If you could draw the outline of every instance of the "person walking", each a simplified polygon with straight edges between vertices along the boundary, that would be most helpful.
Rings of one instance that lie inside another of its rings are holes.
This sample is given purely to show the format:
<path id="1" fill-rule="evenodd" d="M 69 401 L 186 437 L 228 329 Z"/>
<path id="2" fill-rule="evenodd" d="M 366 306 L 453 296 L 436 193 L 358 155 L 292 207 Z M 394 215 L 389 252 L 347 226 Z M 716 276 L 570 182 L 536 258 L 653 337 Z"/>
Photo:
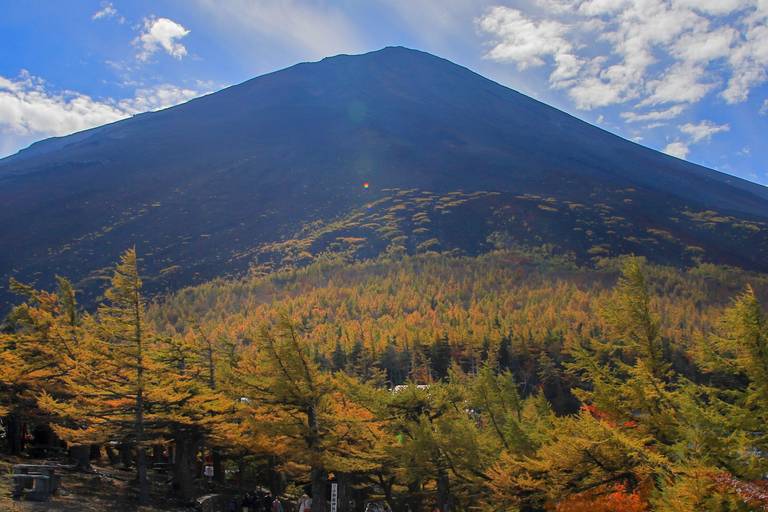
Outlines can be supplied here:
<path id="1" fill-rule="evenodd" d="M 272 512 L 283 512 L 283 508 L 279 498 L 276 494 L 272 505 Z"/>
<path id="2" fill-rule="evenodd" d="M 311 506 L 312 500 L 307 494 L 303 494 L 300 499 L 298 503 L 298 512 L 311 512 Z"/>
<path id="3" fill-rule="evenodd" d="M 251 505 L 250 512 L 263 512 L 263 502 L 264 498 L 257 490 L 251 497 Z"/>
<path id="4" fill-rule="evenodd" d="M 251 512 L 252 510 L 252 499 L 249 493 L 247 492 L 246 492 L 243 498 L 241 505 L 243 512 Z"/>

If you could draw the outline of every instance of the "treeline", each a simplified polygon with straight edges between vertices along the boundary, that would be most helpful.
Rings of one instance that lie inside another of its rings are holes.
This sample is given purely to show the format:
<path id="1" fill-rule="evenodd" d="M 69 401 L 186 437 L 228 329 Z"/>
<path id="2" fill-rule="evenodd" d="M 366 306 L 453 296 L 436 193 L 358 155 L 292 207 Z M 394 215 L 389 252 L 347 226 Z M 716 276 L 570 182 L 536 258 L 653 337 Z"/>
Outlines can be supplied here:
<path id="1" fill-rule="evenodd" d="M 500 251 L 474 259 L 434 255 L 352 264 L 321 262 L 308 268 L 236 282 L 216 282 L 187 290 L 147 308 L 143 299 L 135 251 L 128 251 L 117 267 L 102 307 L 91 315 L 78 310 L 71 285 L 62 278 L 55 294 L 12 283 L 28 299 L 5 320 L 2 337 L 2 411 L 13 451 L 13 424 L 47 422 L 61 438 L 75 446 L 115 445 L 135 461 L 140 503 L 148 504 L 147 450 L 162 445 L 175 450 L 172 475 L 181 500 L 192 499 L 198 458 L 213 452 L 218 479 L 226 464 L 251 464 L 275 476 L 270 484 L 279 493 L 284 482 L 311 482 L 315 512 L 325 512 L 325 485 L 331 475 L 339 484 L 339 506 L 345 512 L 352 497 L 358 509 L 368 500 L 384 500 L 394 511 L 447 510 L 759 510 L 768 505 L 761 479 L 767 470 L 768 329 L 759 298 L 768 290 L 766 277 L 706 264 L 687 271 L 648 265 L 636 259 L 605 260 L 589 271 L 555 259 Z"/>
<path id="2" fill-rule="evenodd" d="M 570 392 L 572 381 L 563 365 L 571 359 L 571 351 L 585 339 L 606 337 L 607 324 L 598 309 L 610 296 L 624 265 L 623 259 L 601 259 L 587 269 L 543 250 L 495 251 L 475 258 L 432 254 L 361 262 L 323 261 L 301 270 L 278 272 L 241 281 L 215 281 L 179 292 L 147 312 L 153 324 L 171 335 L 184 336 L 194 331 L 190 319 L 220 339 L 239 345 L 251 344 L 263 324 L 274 324 L 278 310 L 298 319 L 316 351 L 317 360 L 326 370 L 343 372 L 388 388 L 413 380 L 419 383 L 446 378 L 455 363 L 463 372 L 473 374 L 486 362 L 492 359 L 498 370 L 511 370 L 524 396 L 540 388 L 559 414 L 575 413 L 581 405 Z M 640 259 L 647 279 L 651 309 L 662 321 L 660 329 L 677 371 L 689 378 L 698 378 L 687 354 L 696 346 L 700 333 L 713 331 L 730 300 L 751 284 L 759 300 L 768 300 L 768 276 L 706 263 L 686 270 L 650 264 Z"/>

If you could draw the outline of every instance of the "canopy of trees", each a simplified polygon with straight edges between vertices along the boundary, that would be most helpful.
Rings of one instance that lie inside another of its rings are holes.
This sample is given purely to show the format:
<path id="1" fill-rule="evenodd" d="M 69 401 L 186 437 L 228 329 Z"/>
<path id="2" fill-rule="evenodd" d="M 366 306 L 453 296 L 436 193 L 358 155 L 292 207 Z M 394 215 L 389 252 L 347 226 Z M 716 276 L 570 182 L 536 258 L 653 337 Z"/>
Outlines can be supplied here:
<path id="1" fill-rule="evenodd" d="M 103 305 L 91 314 L 78 309 L 72 285 L 61 278 L 55 294 L 12 282 L 25 301 L 7 318 L 1 333 L 0 409 L 7 429 L 7 450 L 19 452 L 20 423 L 46 424 L 70 446 L 115 446 L 136 469 L 140 503 L 148 503 L 148 452 L 175 450 L 172 474 L 181 500 L 194 498 L 199 460 L 212 453 L 217 479 L 223 479 L 223 468 L 234 463 L 259 468 L 274 491 L 282 494 L 285 484 L 312 485 L 314 511 L 326 511 L 326 483 L 331 477 L 340 484 L 340 509 L 363 508 L 366 501 L 384 501 L 395 512 L 428 510 L 613 511 L 761 510 L 768 505 L 762 479 L 768 470 L 768 325 L 761 305 L 768 291 L 768 277 L 706 264 L 687 270 L 651 265 L 639 259 L 599 260 L 589 269 L 541 253 L 496 252 L 473 259 L 431 254 L 350 264 L 323 260 L 301 271 L 288 271 L 236 281 L 215 281 L 148 305 L 141 293 L 140 261 L 131 249 L 117 265 Z"/>

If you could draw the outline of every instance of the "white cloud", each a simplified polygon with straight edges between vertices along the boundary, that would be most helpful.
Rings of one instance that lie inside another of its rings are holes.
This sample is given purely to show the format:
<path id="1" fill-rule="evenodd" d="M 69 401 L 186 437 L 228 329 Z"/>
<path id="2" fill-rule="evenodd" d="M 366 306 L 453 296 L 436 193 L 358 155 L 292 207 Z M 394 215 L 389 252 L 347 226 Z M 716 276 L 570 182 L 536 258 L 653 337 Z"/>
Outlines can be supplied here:
<path id="1" fill-rule="evenodd" d="M 102 9 L 94 14 L 91 19 L 93 20 L 106 19 L 114 18 L 118 16 L 118 11 L 116 10 L 111 2 L 103 1 L 102 0 L 101 5 Z M 121 16 L 116 20 L 121 24 L 125 22 L 125 18 Z"/>
<path id="2" fill-rule="evenodd" d="M 687 145 L 681 142 L 674 142 L 667 145 L 662 151 L 662 152 L 667 154 L 684 160 L 690 151 Z"/>
<path id="3" fill-rule="evenodd" d="M 713 134 L 725 131 L 729 131 L 730 128 L 728 124 L 722 125 L 717 125 L 711 121 L 705 120 L 698 124 L 694 124 L 690 123 L 680 126 L 680 130 L 684 133 L 689 135 L 691 139 L 691 143 L 699 143 L 703 141 L 709 141 Z"/>
<path id="4" fill-rule="evenodd" d="M 715 15 L 728 15 L 735 11 L 745 8 L 750 2 L 742 0 L 675 0 L 673 3 L 676 7 L 689 8 L 703 13 Z"/>
<path id="5" fill-rule="evenodd" d="M 644 114 L 637 114 L 633 112 L 625 112 L 620 114 L 620 117 L 624 118 L 628 122 L 637 122 L 654 121 L 671 119 L 680 115 L 685 109 L 685 105 L 675 105 L 666 110 L 660 111 L 654 111 Z"/>
<path id="6" fill-rule="evenodd" d="M 708 30 L 708 23 L 701 21 L 696 30 L 682 34 L 670 47 L 670 53 L 676 58 L 688 64 L 697 64 L 706 63 L 729 56 L 732 50 L 732 46 L 739 39 L 739 32 L 731 27 L 720 27 L 713 30 Z"/>
<path id="7" fill-rule="evenodd" d="M 186 29 L 181 25 L 167 18 L 149 19 L 145 18 L 141 35 L 134 39 L 133 44 L 140 49 L 137 58 L 142 61 L 146 61 L 156 52 L 162 49 L 176 59 L 180 59 L 188 53 L 185 46 L 175 41 L 188 35 L 190 31 Z"/>
<path id="8" fill-rule="evenodd" d="M 568 95 L 579 109 L 588 110 L 595 108 L 602 107 L 624 102 L 635 96 L 631 91 L 627 91 L 622 83 L 619 82 L 615 83 L 610 81 L 604 82 L 600 78 L 592 77 L 587 77 L 579 81 L 579 83 L 568 91 Z"/>
<path id="9" fill-rule="evenodd" d="M 621 10 L 627 2 L 624 0 L 588 0 L 581 4 L 578 9 L 578 13 L 590 16 L 596 16 L 613 14 Z"/>
<path id="10" fill-rule="evenodd" d="M 729 103 L 744 102 L 753 88 L 768 81 L 768 0 L 537 0 L 540 16 L 533 17 L 507 7 L 492 7 L 476 21 L 477 27 L 491 38 L 485 58 L 516 64 L 518 68 L 547 66 L 550 70 L 550 88 L 565 89 L 577 108 L 587 110 L 637 100 L 639 106 L 682 103 L 697 103 L 715 91 Z"/>
<path id="11" fill-rule="evenodd" d="M 0 153 L 5 155 L 41 138 L 66 135 L 123 119 L 137 113 L 169 107 L 210 92 L 209 84 L 197 83 L 195 88 L 181 88 L 168 84 L 163 84 L 150 88 L 136 89 L 134 97 L 116 101 L 109 99 L 99 101 L 80 93 L 69 91 L 51 91 L 44 80 L 23 72 L 17 79 L 10 79 L 0 76 L 0 132 L 4 133 Z"/>
<path id="12" fill-rule="evenodd" d="M 0 130 L 20 135 L 39 134 L 43 136 L 63 135 L 119 120 L 129 115 L 125 112 L 108 103 L 96 101 L 89 96 L 69 91 L 54 93 L 47 91 L 43 81 L 24 73 L 16 80 L 10 80 L 0 77 Z"/>
<path id="13" fill-rule="evenodd" d="M 645 91 L 650 94 L 641 102 L 640 106 L 670 103 L 696 103 L 705 97 L 707 93 L 715 87 L 716 83 L 705 83 L 707 72 L 701 67 L 677 63 L 670 68 L 657 80 L 648 80 Z"/>
<path id="14" fill-rule="evenodd" d="M 685 159 L 690 152 L 689 144 L 695 144 L 710 140 L 713 134 L 720 132 L 729 130 L 729 125 L 717 125 L 711 121 L 705 120 L 698 124 L 689 123 L 678 127 L 682 133 L 688 136 L 688 142 L 676 141 L 669 144 L 662 150 L 662 152 L 681 159 Z"/>
<path id="15" fill-rule="evenodd" d="M 536 4 L 545 8 L 550 12 L 557 13 L 569 13 L 573 12 L 577 5 L 579 0 L 536 0 Z"/>
<path id="16" fill-rule="evenodd" d="M 767 112 L 768 114 L 768 99 L 766 99 L 763 104 L 759 112 L 760 115 L 766 115 Z"/>
<path id="17" fill-rule="evenodd" d="M 570 29 L 567 25 L 554 21 L 547 21 L 537 24 L 525 16 L 521 11 L 505 7 L 494 7 L 489 14 L 479 21 L 479 25 L 482 30 L 494 34 L 499 40 L 487 54 L 487 58 L 499 61 L 516 63 L 519 69 L 524 69 L 530 66 L 541 66 L 545 64 L 542 57 L 551 56 L 558 62 L 568 61 L 567 66 L 575 67 L 576 72 L 580 66 L 577 63 L 578 59 L 569 53 L 573 46 L 568 40 L 563 37 Z M 562 64 L 556 69 L 555 73 L 561 70 Z M 573 76 L 571 72 L 564 75 Z"/>
<path id="18" fill-rule="evenodd" d="M 720 95 L 730 104 L 746 101 L 751 88 L 765 82 L 768 78 L 766 71 L 768 64 L 768 26 L 766 26 L 768 12 L 762 15 L 758 11 L 743 21 L 749 27 L 742 35 L 744 41 L 732 51 L 729 57 L 729 61 L 734 70 L 733 75 L 729 78 L 727 88 Z M 768 11 L 768 1 L 765 7 Z"/>
<path id="19" fill-rule="evenodd" d="M 92 16 L 92 20 L 96 20 L 106 18 L 111 18 L 117 16 L 117 10 L 113 6 L 112 2 L 101 2 L 102 10 L 98 11 Z"/>

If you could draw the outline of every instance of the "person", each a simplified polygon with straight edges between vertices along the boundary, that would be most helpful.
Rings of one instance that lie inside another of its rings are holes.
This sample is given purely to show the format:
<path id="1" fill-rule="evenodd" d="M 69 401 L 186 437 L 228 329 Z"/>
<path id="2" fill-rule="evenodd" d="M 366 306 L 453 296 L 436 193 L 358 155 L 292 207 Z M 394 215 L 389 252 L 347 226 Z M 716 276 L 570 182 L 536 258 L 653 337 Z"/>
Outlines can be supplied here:
<path id="1" fill-rule="evenodd" d="M 273 508 L 273 498 L 271 492 L 268 492 L 264 495 L 262 503 L 263 512 L 272 512 Z"/>
<path id="2" fill-rule="evenodd" d="M 241 503 L 241 505 L 243 512 L 251 512 L 252 503 L 252 499 L 249 494 L 250 493 L 246 492 Z"/>
<path id="3" fill-rule="evenodd" d="M 251 496 L 250 512 L 262 512 L 263 508 L 262 507 L 263 495 L 262 497 L 258 491 Z"/>
<path id="4" fill-rule="evenodd" d="M 272 508 L 272 512 L 283 512 L 283 508 L 278 496 L 276 495 L 275 494 Z"/>
<path id="5" fill-rule="evenodd" d="M 312 500 L 307 494 L 303 494 L 300 499 L 298 503 L 298 512 L 311 512 L 311 506 Z"/>

